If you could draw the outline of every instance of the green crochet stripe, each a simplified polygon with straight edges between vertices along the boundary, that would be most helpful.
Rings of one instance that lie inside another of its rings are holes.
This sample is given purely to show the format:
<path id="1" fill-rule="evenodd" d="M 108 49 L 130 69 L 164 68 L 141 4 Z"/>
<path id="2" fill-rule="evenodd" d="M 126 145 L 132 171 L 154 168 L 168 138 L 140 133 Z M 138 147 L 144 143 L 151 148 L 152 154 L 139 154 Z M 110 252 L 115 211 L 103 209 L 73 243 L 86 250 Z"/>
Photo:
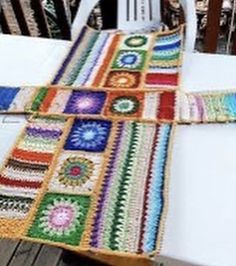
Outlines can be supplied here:
<path id="1" fill-rule="evenodd" d="M 87 47 L 83 52 L 79 60 L 76 65 L 75 69 L 74 69 L 71 71 L 72 73 L 69 77 L 68 81 L 65 83 L 70 86 L 73 85 L 73 84 L 80 72 L 86 62 L 87 59 L 99 36 L 99 34 L 97 31 L 92 38 L 91 38 Z"/>
<path id="2" fill-rule="evenodd" d="M 179 59 L 180 53 L 177 53 L 173 55 L 162 55 L 164 56 L 158 55 L 154 55 L 152 56 L 152 60 L 161 60 L 166 61 L 175 60 Z"/>
<path id="3" fill-rule="evenodd" d="M 207 95 L 204 97 L 204 101 L 207 103 L 206 106 L 208 118 L 208 120 L 212 121 L 216 119 L 214 107 L 214 101 L 212 97 Z"/>
<path id="4" fill-rule="evenodd" d="M 40 122 L 41 121 L 45 123 L 47 123 L 51 124 L 52 122 L 55 123 L 59 124 L 64 123 L 67 119 L 68 118 L 63 118 L 65 117 L 54 115 L 56 116 L 50 115 L 50 117 L 48 116 L 43 116 L 39 114 L 36 114 L 38 115 L 34 117 L 34 121 Z"/>
<path id="5" fill-rule="evenodd" d="M 128 149 L 126 156 L 126 159 L 122 170 L 120 182 L 118 190 L 116 202 L 114 212 L 114 221 L 111 228 L 109 247 L 113 250 L 118 250 L 119 248 L 117 244 L 118 244 L 117 237 L 119 233 L 120 227 L 123 223 L 119 220 L 124 220 L 125 207 L 126 205 L 124 201 L 126 200 L 127 196 L 127 185 L 128 187 L 132 176 L 130 173 L 130 169 L 132 169 L 133 165 L 133 159 L 136 155 L 136 149 L 138 142 L 138 138 L 139 132 L 137 123 L 133 123 L 131 129 L 130 141 Z"/>
<path id="6" fill-rule="evenodd" d="M 47 87 L 44 87 L 40 88 L 40 89 L 37 96 L 35 98 L 32 104 L 31 109 L 33 111 L 38 111 L 40 107 L 40 106 L 45 98 L 48 92 L 48 88 Z"/>

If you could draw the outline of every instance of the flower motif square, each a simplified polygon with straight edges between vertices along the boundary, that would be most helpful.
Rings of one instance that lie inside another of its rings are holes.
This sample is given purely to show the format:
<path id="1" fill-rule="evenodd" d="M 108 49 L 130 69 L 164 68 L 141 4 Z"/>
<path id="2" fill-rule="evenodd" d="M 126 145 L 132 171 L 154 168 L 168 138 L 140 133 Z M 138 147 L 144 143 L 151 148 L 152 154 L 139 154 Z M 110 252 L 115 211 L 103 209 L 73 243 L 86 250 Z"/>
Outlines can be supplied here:
<path id="1" fill-rule="evenodd" d="M 124 36 L 121 43 L 122 43 L 121 46 L 122 49 L 133 49 L 131 50 L 139 49 L 146 50 L 149 48 L 151 39 L 155 37 L 154 35 L 150 34 L 132 34 L 129 36 Z"/>
<path id="2" fill-rule="evenodd" d="M 90 197 L 81 195 L 80 196 L 72 195 L 59 194 L 47 193 L 44 197 L 38 209 L 37 213 L 35 217 L 32 225 L 29 229 L 27 235 L 32 238 L 42 239 L 54 242 L 64 243 L 69 245 L 78 246 L 80 242 L 85 226 L 86 219 L 90 203 Z"/>
<path id="3" fill-rule="evenodd" d="M 143 108 L 143 104 L 144 98 L 143 93 L 137 93 L 123 92 L 115 93 L 117 92 L 113 92 L 109 94 L 109 100 L 105 110 L 105 115 L 112 116 L 123 116 L 136 117 L 140 117 L 142 113 Z"/>
<path id="4" fill-rule="evenodd" d="M 64 151 L 59 158 L 58 162 L 51 180 L 49 186 L 49 192 L 58 192 L 71 194 L 88 193 L 92 192 L 100 175 L 100 173 L 103 161 L 103 157 L 99 154 L 92 153 L 74 152 L 68 152 Z"/>
<path id="5" fill-rule="evenodd" d="M 100 114 L 104 104 L 106 97 L 106 93 L 100 91 L 96 92 L 92 91 L 73 91 L 67 103 L 65 108 L 64 113 L 75 114 Z"/>
<path id="6" fill-rule="evenodd" d="M 65 150 L 76 150 L 92 152 L 103 152 L 106 148 L 111 128 L 112 124 L 111 121 L 104 120 L 86 119 L 76 119 L 72 127 L 64 147 Z"/>
<path id="7" fill-rule="evenodd" d="M 132 88 L 130 89 L 139 87 L 140 84 L 141 74 L 140 72 L 122 71 L 110 71 L 108 75 L 104 86 L 110 88 Z"/>
<path id="8" fill-rule="evenodd" d="M 138 50 L 120 50 L 117 55 L 112 65 L 112 68 L 115 69 L 119 69 L 138 70 L 142 70 L 144 66 L 146 55 L 146 51 Z"/>

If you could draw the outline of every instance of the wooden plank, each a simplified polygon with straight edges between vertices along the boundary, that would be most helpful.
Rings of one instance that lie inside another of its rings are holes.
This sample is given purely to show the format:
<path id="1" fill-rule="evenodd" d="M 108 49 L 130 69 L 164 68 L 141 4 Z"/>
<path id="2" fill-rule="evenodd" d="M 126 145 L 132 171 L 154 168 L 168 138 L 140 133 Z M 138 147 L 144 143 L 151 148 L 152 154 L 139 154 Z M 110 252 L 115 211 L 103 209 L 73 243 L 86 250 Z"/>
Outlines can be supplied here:
<path id="1" fill-rule="evenodd" d="M 35 261 L 40 250 L 42 245 L 29 242 L 24 242 L 22 241 L 15 252 L 10 262 L 7 266 L 31 266 L 34 262 Z"/>
<path id="2" fill-rule="evenodd" d="M 45 13 L 43 9 L 41 0 L 31 0 L 30 3 L 31 7 L 33 10 L 35 15 L 35 19 L 38 25 L 40 32 L 40 36 L 43 37 L 47 37 L 45 38 L 51 37 L 50 31 L 49 28 L 46 17 Z"/>
<path id="3" fill-rule="evenodd" d="M 95 260 L 92 255 L 90 258 L 89 255 L 87 256 L 72 252 L 64 250 L 61 260 L 57 266 L 77 265 L 90 266 L 111 266 L 111 264 L 106 263 L 99 260 Z M 127 265 L 129 265 L 128 263 Z"/>
<path id="4" fill-rule="evenodd" d="M 11 0 L 11 3 L 16 17 L 22 33 L 22 35 L 30 36 L 30 31 L 29 31 L 25 16 L 24 15 L 22 8 L 22 7 L 19 0 Z"/>
<path id="5" fill-rule="evenodd" d="M 4 13 L 3 10 L 0 10 L 0 22 L 1 28 L 3 33 L 7 34 L 11 34 L 10 28 L 9 27 Z"/>
<path id="6" fill-rule="evenodd" d="M 15 251 L 20 243 L 20 241 L 6 240 L 5 239 L 0 241 L 0 266 L 6 266 L 9 262 L 14 254 Z"/>
<path id="7" fill-rule="evenodd" d="M 57 22 L 60 29 L 62 35 L 62 39 L 69 40 L 71 39 L 71 33 L 70 24 L 67 17 L 66 12 L 64 5 L 63 0 L 53 0 L 56 13 L 57 17 Z"/>
<path id="8" fill-rule="evenodd" d="M 60 262 L 58 266 L 66 266 L 67 264 L 72 265 L 79 265 L 75 263 L 78 263 L 84 266 L 91 266 L 89 265 L 96 266 L 127 266 L 153 266 L 153 262 L 150 260 L 145 258 L 124 256 L 116 256 L 112 254 L 102 254 L 90 251 L 82 251 L 79 253 L 75 253 L 67 251 L 65 251 Z"/>
<path id="9" fill-rule="evenodd" d="M 60 260 L 62 252 L 62 249 L 58 248 L 52 246 L 44 245 L 41 249 L 33 265 L 31 266 L 57 266 Z"/>
<path id="10" fill-rule="evenodd" d="M 217 48 L 219 32 L 220 30 L 220 23 L 221 11 L 223 0 L 209 0 L 208 8 L 207 23 L 205 36 L 204 41 L 204 52 L 213 53 L 215 53 Z"/>

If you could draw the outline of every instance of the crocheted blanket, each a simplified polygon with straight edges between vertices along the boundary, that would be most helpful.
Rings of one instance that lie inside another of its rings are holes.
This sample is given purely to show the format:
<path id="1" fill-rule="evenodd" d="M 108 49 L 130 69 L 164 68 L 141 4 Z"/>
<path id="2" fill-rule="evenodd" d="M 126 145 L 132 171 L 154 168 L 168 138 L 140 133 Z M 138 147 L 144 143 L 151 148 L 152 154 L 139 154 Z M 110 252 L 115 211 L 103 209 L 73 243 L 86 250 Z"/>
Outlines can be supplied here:
<path id="1" fill-rule="evenodd" d="M 0 87 L 0 113 L 5 113 L 9 114 L 22 113 L 32 114 L 36 112 L 45 115 L 59 115 L 65 117 L 77 116 L 98 119 L 104 119 L 144 122 L 161 123 L 198 123 L 221 122 L 236 121 L 236 90 L 226 91 L 220 91 L 187 93 L 180 91 L 174 91 L 163 89 L 154 90 L 150 89 L 121 90 L 121 89 L 98 89 L 58 86 L 38 87 Z"/>
<path id="2" fill-rule="evenodd" d="M 221 93 L 185 93 L 179 90 L 179 83 L 182 52 L 182 28 L 166 33 L 145 33 L 123 34 L 115 32 L 99 32 L 86 27 L 81 32 L 56 74 L 51 85 L 43 87 L 0 87 L 0 112 L 6 114 L 13 113 L 30 114 L 30 118 L 0 169 L 0 237 L 17 238 L 46 243 L 77 251 L 86 251 L 90 250 L 105 254 L 145 257 L 158 253 L 161 247 L 168 200 L 168 175 L 173 135 L 176 123 L 231 121 L 235 120 L 235 92 Z"/>

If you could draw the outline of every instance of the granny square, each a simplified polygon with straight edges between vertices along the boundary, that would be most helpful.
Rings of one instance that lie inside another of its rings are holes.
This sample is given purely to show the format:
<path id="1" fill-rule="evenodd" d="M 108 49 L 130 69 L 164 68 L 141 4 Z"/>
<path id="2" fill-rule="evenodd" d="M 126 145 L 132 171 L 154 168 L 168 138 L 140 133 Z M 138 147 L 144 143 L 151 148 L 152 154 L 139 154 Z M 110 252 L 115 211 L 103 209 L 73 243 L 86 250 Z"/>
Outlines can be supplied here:
<path id="1" fill-rule="evenodd" d="M 112 123 L 111 122 L 106 120 L 84 119 L 76 119 L 72 127 L 68 137 L 65 144 L 65 150 L 79 150 L 91 152 L 102 152 L 105 150 L 110 132 L 111 127 Z"/>
<path id="2" fill-rule="evenodd" d="M 69 99 L 65 108 L 64 113 L 81 114 L 97 114 L 101 113 L 106 97 L 106 93 L 104 92 L 80 91 L 73 91 Z"/>
<path id="3" fill-rule="evenodd" d="M 139 87 L 141 77 L 141 73 L 137 72 L 127 71 L 111 71 L 106 78 L 105 87 L 118 88 L 135 88 Z"/>
<path id="4" fill-rule="evenodd" d="M 146 57 L 146 52 L 141 50 L 120 50 L 117 54 L 112 66 L 113 69 L 122 69 L 137 70 L 141 70 L 143 69 Z"/>
<path id="5" fill-rule="evenodd" d="M 61 155 L 58 160 L 58 162 L 49 185 L 49 191 L 57 192 L 61 192 L 73 194 L 86 193 L 92 192 L 100 175 L 101 168 L 102 166 L 103 158 L 101 154 L 91 153 L 63 151 Z"/>
<path id="6" fill-rule="evenodd" d="M 148 34 L 133 34 L 129 36 L 124 36 L 124 37 L 122 41 L 121 47 L 123 48 L 124 46 L 127 50 L 127 48 L 134 50 L 135 49 L 140 49 L 147 50 L 150 44 L 150 42 L 152 38 L 153 37 Z"/>
<path id="7" fill-rule="evenodd" d="M 113 92 L 115 93 L 111 92 L 109 95 L 108 102 L 107 107 L 106 105 L 105 115 L 112 116 L 123 116 L 136 117 L 140 117 L 142 112 L 143 104 L 143 100 L 144 98 L 143 93 L 117 92 L 119 93 Z"/>
<path id="8" fill-rule="evenodd" d="M 29 230 L 27 235 L 32 238 L 45 239 L 50 241 L 63 243 L 71 245 L 79 245 L 81 238 L 82 234 L 84 230 L 86 218 L 90 203 L 90 197 L 81 195 L 81 196 L 47 193 L 43 199 L 39 207 L 36 215 L 32 225 Z"/>

